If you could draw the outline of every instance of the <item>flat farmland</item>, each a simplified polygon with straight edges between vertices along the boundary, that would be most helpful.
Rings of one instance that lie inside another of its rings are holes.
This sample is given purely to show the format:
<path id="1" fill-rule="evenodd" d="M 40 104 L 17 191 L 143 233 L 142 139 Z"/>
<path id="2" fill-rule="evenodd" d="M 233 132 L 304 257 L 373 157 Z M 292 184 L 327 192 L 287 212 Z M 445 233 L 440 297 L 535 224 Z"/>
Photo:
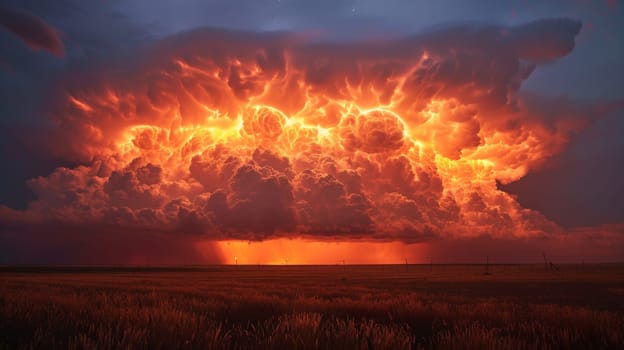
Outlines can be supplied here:
<path id="1" fill-rule="evenodd" d="M 599 265 L 560 265 L 548 270 L 542 265 L 433 265 L 229 266 L 197 266 L 177 267 L 155 266 L 62 266 L 57 267 L 15 266 L 0 267 L 0 349 L 320 349 L 624 349 L 624 264 L 603 264 Z"/>

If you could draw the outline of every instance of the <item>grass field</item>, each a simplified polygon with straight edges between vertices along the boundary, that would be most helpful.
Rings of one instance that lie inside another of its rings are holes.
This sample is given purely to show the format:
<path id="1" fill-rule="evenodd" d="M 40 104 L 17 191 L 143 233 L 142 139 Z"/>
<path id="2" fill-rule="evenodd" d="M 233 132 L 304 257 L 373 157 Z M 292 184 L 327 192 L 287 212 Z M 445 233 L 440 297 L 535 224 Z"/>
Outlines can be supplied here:
<path id="1" fill-rule="evenodd" d="M 560 265 L 557 270 L 546 270 L 543 265 L 495 265 L 488 268 L 492 275 L 484 275 L 484 265 L 274 266 L 216 266 L 176 268 L 158 267 L 0 267 L 0 349 L 126 349 L 472 349 L 624 349 L 624 265 Z"/>

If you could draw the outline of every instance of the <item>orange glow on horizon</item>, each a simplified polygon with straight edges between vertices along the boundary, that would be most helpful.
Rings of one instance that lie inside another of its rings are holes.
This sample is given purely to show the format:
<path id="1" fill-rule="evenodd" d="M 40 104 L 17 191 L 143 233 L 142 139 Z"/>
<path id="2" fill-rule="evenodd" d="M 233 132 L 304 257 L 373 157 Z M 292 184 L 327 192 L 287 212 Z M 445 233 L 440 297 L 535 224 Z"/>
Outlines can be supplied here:
<path id="1" fill-rule="evenodd" d="M 201 252 L 204 246 L 209 246 L 210 250 L 214 249 L 213 243 L 221 254 L 224 264 L 260 265 L 311 265 L 374 264 L 404 264 L 406 260 L 411 264 L 428 262 L 428 252 L 425 244 L 407 244 L 399 242 L 328 242 L 281 238 L 258 242 L 240 241 L 226 241 L 197 243 L 198 248 Z"/>

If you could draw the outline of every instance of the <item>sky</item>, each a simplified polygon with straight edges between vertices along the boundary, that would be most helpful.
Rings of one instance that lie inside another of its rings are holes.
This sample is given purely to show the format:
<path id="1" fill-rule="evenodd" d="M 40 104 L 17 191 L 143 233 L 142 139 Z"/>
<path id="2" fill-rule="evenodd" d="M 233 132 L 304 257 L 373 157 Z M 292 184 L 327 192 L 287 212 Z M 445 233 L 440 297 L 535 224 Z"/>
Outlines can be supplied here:
<path id="1" fill-rule="evenodd" d="M 349 263 L 456 262 L 479 262 L 487 255 L 502 262 L 537 262 L 546 255 L 559 262 L 624 260 L 624 102 L 622 91 L 624 52 L 623 4 L 614 0 L 416 1 L 330 0 L 151 1 L 0 0 L 0 161 L 4 166 L 0 176 L 0 263 L 233 263 L 303 263 Z"/>

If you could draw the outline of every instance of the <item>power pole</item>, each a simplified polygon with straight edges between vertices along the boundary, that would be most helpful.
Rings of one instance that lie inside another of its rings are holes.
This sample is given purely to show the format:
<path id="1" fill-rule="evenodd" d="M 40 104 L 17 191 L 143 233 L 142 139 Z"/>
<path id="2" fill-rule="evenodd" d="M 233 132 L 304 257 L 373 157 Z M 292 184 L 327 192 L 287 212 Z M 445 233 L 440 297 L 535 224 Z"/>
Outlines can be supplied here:
<path id="1" fill-rule="evenodd" d="M 489 256 L 486 256 L 486 272 L 485 270 L 484 275 L 491 275 L 490 271 L 489 270 Z"/>
<path id="2" fill-rule="evenodd" d="M 433 258 L 434 257 L 430 256 L 430 272 L 432 272 L 433 268 Z"/>

